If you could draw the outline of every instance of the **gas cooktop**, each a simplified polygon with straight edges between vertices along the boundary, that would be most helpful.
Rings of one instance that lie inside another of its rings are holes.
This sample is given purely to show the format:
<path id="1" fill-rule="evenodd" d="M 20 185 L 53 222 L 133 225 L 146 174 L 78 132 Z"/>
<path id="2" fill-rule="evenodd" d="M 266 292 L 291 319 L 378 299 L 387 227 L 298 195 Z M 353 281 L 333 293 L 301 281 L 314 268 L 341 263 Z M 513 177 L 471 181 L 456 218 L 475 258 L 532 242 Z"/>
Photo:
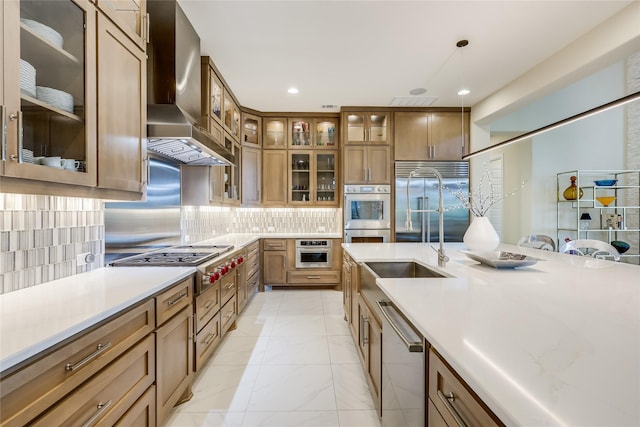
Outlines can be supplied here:
<path id="1" fill-rule="evenodd" d="M 164 250 L 145 253 L 117 260 L 110 265 L 114 266 L 197 266 L 203 263 L 216 258 L 234 247 L 231 245 L 212 245 L 206 246 L 190 245 L 188 246 L 179 246 L 167 248 Z"/>

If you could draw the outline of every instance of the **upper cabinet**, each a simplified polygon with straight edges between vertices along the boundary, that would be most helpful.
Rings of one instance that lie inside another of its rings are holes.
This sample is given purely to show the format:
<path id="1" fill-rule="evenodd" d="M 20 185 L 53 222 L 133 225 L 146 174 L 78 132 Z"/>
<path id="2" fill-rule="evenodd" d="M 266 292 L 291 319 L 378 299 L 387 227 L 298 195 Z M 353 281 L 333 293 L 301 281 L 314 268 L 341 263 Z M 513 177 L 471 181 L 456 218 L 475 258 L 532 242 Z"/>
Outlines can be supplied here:
<path id="1" fill-rule="evenodd" d="M 18 1 L 4 2 L 4 71 L 3 75 L 4 103 L 3 120 L 6 126 L 3 144 L 3 157 L 6 176 L 35 180 L 89 186 L 97 185 L 96 114 L 96 14 L 93 6 L 89 3 L 68 1 Z"/>
<path id="2" fill-rule="evenodd" d="M 287 118 L 281 118 L 263 117 L 263 125 L 264 129 L 263 134 L 263 149 L 282 149 L 287 147 L 287 142 L 286 138 L 287 134 Z"/>
<path id="3" fill-rule="evenodd" d="M 344 141 L 344 145 L 355 145 L 370 144 L 387 145 L 391 144 L 390 134 L 391 128 L 391 112 L 344 112 L 342 117 L 345 134 Z"/>
<path id="4" fill-rule="evenodd" d="M 223 124 L 226 129 L 236 140 L 240 141 L 240 110 L 227 90 L 225 88 L 224 97 L 223 110 L 224 114 L 223 115 L 224 119 Z"/>
<path id="5" fill-rule="evenodd" d="M 338 120 L 334 118 L 290 118 L 288 121 L 289 148 L 293 149 L 298 148 L 307 149 L 316 147 L 325 149 L 329 148 L 337 148 L 338 136 Z"/>
<path id="6" fill-rule="evenodd" d="M 69 195 L 133 200 L 141 198 L 145 191 L 146 125 L 146 58 L 143 48 L 121 29 L 126 27 L 118 15 L 96 12 L 96 6 L 85 0 L 61 0 L 57 1 L 19 1 L 3 2 L 3 39 L 15 41 L 4 44 L 3 61 L 5 65 L 2 84 L 4 96 L 3 121 L 7 126 L 2 150 L 5 176 L 10 185 L 3 185 L 3 191 L 61 195 Z"/>
<path id="7" fill-rule="evenodd" d="M 223 93 L 224 91 L 222 82 L 215 72 L 213 63 L 209 57 L 205 56 L 201 58 L 201 84 L 202 92 L 201 97 L 202 127 L 210 132 L 218 125 L 222 125 L 222 113 Z"/>
<path id="8" fill-rule="evenodd" d="M 110 19 L 140 48 L 145 51 L 149 38 L 149 16 L 146 12 L 146 8 L 147 0 L 97 0 L 96 3 L 99 9 Z"/>
<path id="9" fill-rule="evenodd" d="M 396 112 L 394 118 L 395 160 L 431 160 L 460 161 L 462 156 L 468 152 L 469 138 L 469 112 L 462 113 L 458 111 L 422 111 L 420 112 Z"/>
<path id="10" fill-rule="evenodd" d="M 262 143 L 262 118 L 256 115 L 244 112 L 242 112 L 242 145 L 257 148 L 261 147 Z"/>

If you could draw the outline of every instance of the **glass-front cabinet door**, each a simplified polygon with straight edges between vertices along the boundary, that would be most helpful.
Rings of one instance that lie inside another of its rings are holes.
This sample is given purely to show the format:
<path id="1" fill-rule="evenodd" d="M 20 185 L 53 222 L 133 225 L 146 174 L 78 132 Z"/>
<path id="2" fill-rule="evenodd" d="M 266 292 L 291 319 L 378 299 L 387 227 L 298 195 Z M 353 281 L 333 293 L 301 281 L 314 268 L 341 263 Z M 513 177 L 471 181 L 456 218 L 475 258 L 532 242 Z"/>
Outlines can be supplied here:
<path id="1" fill-rule="evenodd" d="M 319 147 L 335 147 L 337 144 L 337 119 L 317 119 L 314 126 L 315 134 L 315 145 Z"/>
<path id="2" fill-rule="evenodd" d="M 260 147 L 262 138 L 262 125 L 261 118 L 252 114 L 242 112 L 242 141 L 243 145 L 247 145 L 255 147 Z"/>
<path id="3" fill-rule="evenodd" d="M 224 95 L 224 125 L 231 134 L 236 140 L 240 140 L 240 111 L 239 109 L 229 94 L 225 90 Z"/>
<path id="4" fill-rule="evenodd" d="M 352 113 L 350 112 L 346 114 L 346 144 L 361 144 L 365 143 L 380 144 L 388 144 L 388 131 L 389 113 Z"/>
<path id="5" fill-rule="evenodd" d="M 210 70 L 209 78 L 210 90 L 210 104 L 210 110 L 208 114 L 212 120 L 222 123 L 222 113 L 223 87 L 221 82 L 212 70 Z"/>
<path id="6" fill-rule="evenodd" d="M 308 149 L 312 144 L 312 135 L 311 131 L 312 121 L 309 119 L 289 119 L 289 148 L 299 148 Z"/>
<path id="7" fill-rule="evenodd" d="M 4 48 L 4 82 L 6 132 L 3 156 L 7 176 L 81 185 L 96 186 L 96 134 L 95 99 L 96 69 L 95 53 L 96 25 L 95 9 L 90 3 L 67 0 L 53 1 L 31 1 L 4 1 L 4 38 L 6 42 Z"/>
<path id="8" fill-rule="evenodd" d="M 337 163 L 337 151 L 318 151 L 314 153 L 315 157 L 315 185 L 316 189 L 314 203 L 335 205 L 336 201 L 336 186 L 337 178 L 335 166 Z"/>
<path id="9" fill-rule="evenodd" d="M 290 192 L 289 203 L 294 204 L 311 204 L 312 186 L 312 179 L 311 166 L 312 156 L 310 151 L 300 151 L 298 152 L 289 152 L 291 172 L 290 177 Z"/>
<path id="10" fill-rule="evenodd" d="M 263 148 L 268 149 L 281 149 L 287 147 L 286 136 L 287 120 L 283 118 L 275 118 L 263 117 L 263 124 L 264 128 L 263 137 Z"/>

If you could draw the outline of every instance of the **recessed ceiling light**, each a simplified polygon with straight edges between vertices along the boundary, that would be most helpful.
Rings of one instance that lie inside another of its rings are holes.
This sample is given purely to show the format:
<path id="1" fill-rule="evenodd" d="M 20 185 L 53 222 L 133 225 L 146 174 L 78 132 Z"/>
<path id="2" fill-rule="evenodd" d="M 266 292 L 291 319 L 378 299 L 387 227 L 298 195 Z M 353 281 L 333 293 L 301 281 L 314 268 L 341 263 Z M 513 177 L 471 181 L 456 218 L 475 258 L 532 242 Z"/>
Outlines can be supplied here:
<path id="1" fill-rule="evenodd" d="M 410 95 L 421 95 L 427 92 L 427 89 L 423 88 L 415 88 L 409 91 Z"/>
<path id="2" fill-rule="evenodd" d="M 294 87 L 290 87 L 292 88 L 289 88 L 287 92 L 290 94 L 296 94 L 300 91 L 296 88 Z"/>
<path id="3" fill-rule="evenodd" d="M 457 94 L 462 96 L 467 95 L 471 92 L 467 89 L 461 89 L 461 90 L 457 92 Z"/>

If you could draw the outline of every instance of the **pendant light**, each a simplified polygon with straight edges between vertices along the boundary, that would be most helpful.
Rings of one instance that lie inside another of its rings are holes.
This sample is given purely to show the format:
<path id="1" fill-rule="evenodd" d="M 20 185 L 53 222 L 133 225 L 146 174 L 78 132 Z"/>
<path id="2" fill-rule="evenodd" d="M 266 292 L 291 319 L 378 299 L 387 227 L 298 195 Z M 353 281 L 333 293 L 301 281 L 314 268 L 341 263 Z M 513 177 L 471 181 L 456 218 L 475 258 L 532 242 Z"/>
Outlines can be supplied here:
<path id="1" fill-rule="evenodd" d="M 456 46 L 460 51 L 460 59 L 461 63 L 460 68 L 460 76 L 461 82 L 459 91 L 457 92 L 461 99 L 461 140 L 463 145 L 462 150 L 464 155 L 465 134 L 464 115 L 464 96 L 469 94 L 471 92 L 464 86 L 464 47 L 469 46 L 469 40 L 464 39 L 457 42 Z"/>

